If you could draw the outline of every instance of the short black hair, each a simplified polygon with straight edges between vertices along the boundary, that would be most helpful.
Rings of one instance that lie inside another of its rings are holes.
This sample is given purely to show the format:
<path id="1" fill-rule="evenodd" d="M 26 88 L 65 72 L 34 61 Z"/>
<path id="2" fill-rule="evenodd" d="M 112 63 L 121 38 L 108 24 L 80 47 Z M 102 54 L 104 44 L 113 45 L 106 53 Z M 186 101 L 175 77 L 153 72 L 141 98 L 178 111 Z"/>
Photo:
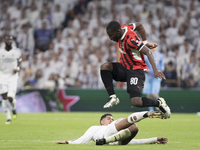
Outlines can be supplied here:
<path id="1" fill-rule="evenodd" d="M 116 30 L 121 29 L 121 26 L 119 22 L 117 21 L 112 21 L 107 25 L 106 30 L 118 31 Z"/>
<path id="2" fill-rule="evenodd" d="M 108 116 L 113 116 L 110 114 L 105 114 L 101 116 L 100 120 L 100 124 L 101 124 L 101 120 L 102 120 Z"/>

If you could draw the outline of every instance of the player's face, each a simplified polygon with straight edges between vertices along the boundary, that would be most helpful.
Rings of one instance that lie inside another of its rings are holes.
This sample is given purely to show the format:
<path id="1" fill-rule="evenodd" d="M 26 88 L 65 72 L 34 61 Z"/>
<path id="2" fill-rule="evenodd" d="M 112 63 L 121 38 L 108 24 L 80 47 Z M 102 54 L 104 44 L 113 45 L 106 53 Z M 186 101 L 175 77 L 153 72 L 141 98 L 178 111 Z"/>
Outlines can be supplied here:
<path id="1" fill-rule="evenodd" d="M 107 125 L 108 125 L 114 121 L 113 117 L 109 115 L 107 116 L 105 116 L 107 117 L 103 119 L 101 123 L 101 124 L 106 126 Z"/>
<path id="2" fill-rule="evenodd" d="M 110 39 L 111 40 L 117 42 L 118 42 L 118 41 L 121 37 L 120 30 L 119 30 L 116 32 L 109 30 L 107 30 L 107 33 Z"/>
<path id="3" fill-rule="evenodd" d="M 13 37 L 11 36 L 6 36 L 5 39 L 5 43 L 7 46 L 11 46 L 13 41 Z"/>

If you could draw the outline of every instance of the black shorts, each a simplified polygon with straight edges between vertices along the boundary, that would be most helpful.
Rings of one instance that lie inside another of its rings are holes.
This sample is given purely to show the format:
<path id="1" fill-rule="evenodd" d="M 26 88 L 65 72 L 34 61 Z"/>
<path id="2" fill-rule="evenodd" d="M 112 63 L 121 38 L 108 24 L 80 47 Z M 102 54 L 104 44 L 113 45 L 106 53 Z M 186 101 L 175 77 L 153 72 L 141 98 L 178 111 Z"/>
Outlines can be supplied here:
<path id="1" fill-rule="evenodd" d="M 113 77 L 114 80 L 117 81 L 123 82 L 127 82 L 127 92 L 129 93 L 130 97 L 130 98 L 135 97 L 141 97 L 142 93 L 142 90 L 144 85 L 145 77 L 144 70 L 140 69 L 134 70 L 129 70 L 123 67 L 121 63 L 112 63 L 113 67 L 113 71 L 111 73 Z"/>

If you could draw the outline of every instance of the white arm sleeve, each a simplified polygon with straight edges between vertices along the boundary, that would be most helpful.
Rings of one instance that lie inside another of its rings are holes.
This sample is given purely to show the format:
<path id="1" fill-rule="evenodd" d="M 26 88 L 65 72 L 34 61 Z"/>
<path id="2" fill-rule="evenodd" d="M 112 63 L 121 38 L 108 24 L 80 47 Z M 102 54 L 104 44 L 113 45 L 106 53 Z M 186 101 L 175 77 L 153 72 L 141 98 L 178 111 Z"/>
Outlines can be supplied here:
<path id="1" fill-rule="evenodd" d="M 155 144 L 157 141 L 157 137 L 153 137 L 155 138 L 141 139 L 133 139 L 127 144 Z"/>
<path id="2" fill-rule="evenodd" d="M 92 141 L 93 136 L 95 133 L 93 126 L 89 128 L 84 134 L 85 135 L 83 135 L 77 139 L 69 141 L 68 140 L 69 144 L 86 144 L 90 142 L 91 139 Z"/>

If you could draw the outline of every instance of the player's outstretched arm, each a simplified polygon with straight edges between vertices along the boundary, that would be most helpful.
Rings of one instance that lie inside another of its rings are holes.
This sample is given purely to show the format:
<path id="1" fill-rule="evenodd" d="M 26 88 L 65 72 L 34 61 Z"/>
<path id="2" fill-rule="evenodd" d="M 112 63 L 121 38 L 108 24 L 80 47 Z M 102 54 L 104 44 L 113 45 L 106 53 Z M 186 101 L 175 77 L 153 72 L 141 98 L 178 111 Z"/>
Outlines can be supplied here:
<path id="1" fill-rule="evenodd" d="M 166 79 L 165 76 L 161 71 L 157 70 L 157 69 L 154 57 L 151 51 L 148 47 L 144 46 L 143 47 L 140 51 L 142 53 L 146 55 L 147 56 L 150 63 L 153 69 L 154 75 L 156 78 L 164 79 L 165 80 Z"/>
<path id="2" fill-rule="evenodd" d="M 150 49 L 156 48 L 158 45 L 155 43 L 150 43 L 146 41 L 147 43 L 144 45 L 146 46 Z M 143 42 L 144 44 L 144 41 Z"/>
<path id="3" fill-rule="evenodd" d="M 56 144 L 69 144 L 69 142 L 67 141 L 63 141 L 65 142 L 56 142 Z"/>

